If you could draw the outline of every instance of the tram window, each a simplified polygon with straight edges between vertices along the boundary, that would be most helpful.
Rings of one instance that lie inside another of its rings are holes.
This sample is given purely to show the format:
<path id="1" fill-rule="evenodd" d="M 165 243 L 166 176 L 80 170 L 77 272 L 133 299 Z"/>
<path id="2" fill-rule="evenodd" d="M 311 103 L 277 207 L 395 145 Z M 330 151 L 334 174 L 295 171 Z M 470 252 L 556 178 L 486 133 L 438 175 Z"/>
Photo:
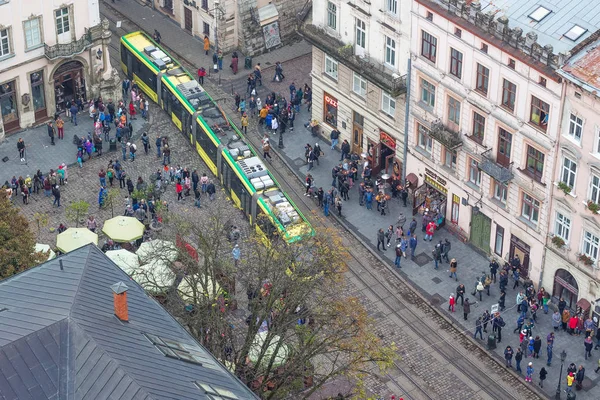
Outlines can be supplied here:
<path id="1" fill-rule="evenodd" d="M 226 188 L 231 188 L 231 180 L 233 175 L 233 171 L 231 167 L 227 162 L 225 157 L 222 158 L 221 172 L 223 179 L 223 183 Z"/>
<path id="2" fill-rule="evenodd" d="M 202 126 L 198 125 L 196 135 L 196 139 L 199 144 L 204 150 L 208 155 L 215 165 L 217 164 L 217 148 L 210 138 L 208 136 L 204 130 Z"/>
<path id="3" fill-rule="evenodd" d="M 259 212 L 257 214 L 257 220 L 256 222 L 262 231 L 267 237 L 267 238 L 272 239 L 275 234 L 276 230 L 269 217 L 265 214 L 263 210 L 259 208 Z"/>
<path id="4" fill-rule="evenodd" d="M 183 108 L 179 100 L 174 96 L 173 96 L 171 109 L 173 114 L 175 114 L 175 116 L 181 120 L 182 120 L 182 112 Z"/>
<path id="5" fill-rule="evenodd" d="M 133 71 L 141 80 L 145 84 L 150 87 L 151 90 L 156 91 L 157 82 L 155 74 L 139 60 L 136 58 L 134 58 L 133 63 Z"/>
<path id="6" fill-rule="evenodd" d="M 246 193 L 246 190 L 243 185 L 240 179 L 237 175 L 234 174 L 231 179 L 231 188 L 241 200 L 242 194 Z"/>
<path id="7" fill-rule="evenodd" d="M 127 65 L 127 54 L 128 52 L 125 46 L 123 45 L 121 45 L 121 62 L 126 65 Z"/>

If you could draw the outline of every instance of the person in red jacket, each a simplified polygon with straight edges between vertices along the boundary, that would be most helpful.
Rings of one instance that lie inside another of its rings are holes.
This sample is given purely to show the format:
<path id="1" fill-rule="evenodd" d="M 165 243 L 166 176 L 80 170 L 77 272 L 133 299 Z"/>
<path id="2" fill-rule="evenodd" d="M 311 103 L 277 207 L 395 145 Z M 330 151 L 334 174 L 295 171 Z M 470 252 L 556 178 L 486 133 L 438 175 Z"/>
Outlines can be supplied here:
<path id="1" fill-rule="evenodd" d="M 204 67 L 200 67 L 202 68 L 199 68 L 197 73 L 198 75 L 198 80 L 199 84 L 203 85 L 204 81 L 204 77 L 206 76 L 206 70 Z"/>
<path id="2" fill-rule="evenodd" d="M 456 301 L 454 297 L 454 294 L 451 294 L 449 298 L 449 305 L 448 310 L 452 312 L 455 312 L 455 305 Z"/>
<path id="3" fill-rule="evenodd" d="M 177 200 L 180 201 L 182 200 L 182 197 L 183 187 L 180 180 L 178 180 L 176 184 L 176 186 Z"/>
<path id="4" fill-rule="evenodd" d="M 424 238 L 424 240 L 428 240 L 431 241 L 435 230 L 435 222 L 431 221 L 427 224 L 426 229 L 426 234 Z"/>

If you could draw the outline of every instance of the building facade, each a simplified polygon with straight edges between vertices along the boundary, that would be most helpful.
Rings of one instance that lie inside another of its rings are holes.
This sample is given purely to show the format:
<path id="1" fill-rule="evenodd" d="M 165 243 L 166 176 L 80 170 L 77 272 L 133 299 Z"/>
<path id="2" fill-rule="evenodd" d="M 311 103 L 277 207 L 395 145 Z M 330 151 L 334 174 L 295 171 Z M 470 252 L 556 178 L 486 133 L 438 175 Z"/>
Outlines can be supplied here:
<path id="1" fill-rule="evenodd" d="M 67 101 L 78 97 L 89 98 L 103 94 L 110 97 L 118 84 L 118 76 L 109 63 L 108 48 L 110 37 L 108 22 L 101 23 L 97 1 L 84 1 L 66 0 L 62 3 L 46 0 L 32 0 L 10 1 L 0 1 L 0 107 L 1 111 L 0 140 L 6 135 L 45 121 L 57 111 L 63 110 Z"/>
<path id="2" fill-rule="evenodd" d="M 410 47 L 410 6 L 408 1 L 392 0 L 383 0 L 376 2 L 361 1 L 347 2 L 339 0 L 318 0 L 313 2 L 312 24 L 304 24 L 301 29 L 302 35 L 313 44 L 312 78 L 312 118 L 318 121 L 324 136 L 328 138 L 331 131 L 336 128 L 340 133 L 340 144 L 345 139 L 350 143 L 352 152 L 368 159 L 373 169 L 373 174 L 401 174 L 404 141 L 407 61 Z"/>
<path id="3" fill-rule="evenodd" d="M 153 0 L 155 9 L 177 22 L 183 30 L 196 37 L 203 39 L 206 35 L 210 40 L 211 46 L 216 47 L 224 53 L 229 53 L 237 49 L 242 51 L 246 55 L 255 55 L 277 47 L 290 37 L 294 36 L 298 17 L 303 17 L 310 8 L 310 0 L 301 1 L 295 0 Z"/>
<path id="4" fill-rule="evenodd" d="M 600 272 L 598 266 L 600 243 L 600 218 L 597 205 L 600 204 L 600 101 L 600 85 L 595 78 L 600 70 L 599 31 L 572 51 L 573 55 L 557 73 L 563 78 L 564 94 L 563 116 L 558 144 L 557 160 L 552 188 L 554 192 L 550 214 L 550 232 L 548 236 L 542 285 L 552 293 L 555 298 L 564 298 L 570 308 L 574 309 L 578 306 L 585 310 L 592 309 L 600 318 Z"/>
<path id="5" fill-rule="evenodd" d="M 491 1 L 429 0 L 414 0 L 412 16 L 412 92 L 409 119 L 409 144 L 408 170 L 418 176 L 419 184 L 415 194 L 415 214 L 434 204 L 445 216 L 446 225 L 486 253 L 507 261 L 518 255 L 522 264 L 521 275 L 539 284 L 542 278 L 543 256 L 549 226 L 557 142 L 560 135 L 562 85 L 556 71 L 566 52 L 590 34 L 584 28 L 568 40 L 562 38 L 575 28 L 572 22 L 562 24 L 564 32 L 544 28 L 564 18 L 569 6 L 565 4 L 553 10 L 534 4 L 518 9 L 519 1 L 496 6 Z M 535 28 L 525 33 L 520 27 L 529 24 Z M 505 15 L 511 15 L 516 21 L 510 21 Z"/>

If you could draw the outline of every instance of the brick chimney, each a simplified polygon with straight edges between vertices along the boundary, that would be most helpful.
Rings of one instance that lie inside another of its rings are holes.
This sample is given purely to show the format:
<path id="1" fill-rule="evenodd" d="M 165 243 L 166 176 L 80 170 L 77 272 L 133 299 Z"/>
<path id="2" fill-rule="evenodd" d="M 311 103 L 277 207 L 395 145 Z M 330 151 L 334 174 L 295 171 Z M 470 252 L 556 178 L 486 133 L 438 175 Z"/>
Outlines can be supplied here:
<path id="1" fill-rule="evenodd" d="M 128 322 L 128 315 L 127 292 L 128 288 L 123 282 L 119 282 L 111 286 L 113 292 L 114 308 L 114 313 L 120 320 L 124 322 Z"/>

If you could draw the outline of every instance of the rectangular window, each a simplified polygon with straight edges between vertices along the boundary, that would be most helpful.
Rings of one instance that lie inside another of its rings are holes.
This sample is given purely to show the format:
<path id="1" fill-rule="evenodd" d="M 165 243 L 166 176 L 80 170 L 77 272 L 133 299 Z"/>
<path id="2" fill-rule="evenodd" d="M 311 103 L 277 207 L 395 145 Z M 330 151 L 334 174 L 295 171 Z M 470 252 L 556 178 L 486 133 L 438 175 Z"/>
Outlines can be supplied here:
<path id="1" fill-rule="evenodd" d="M 39 45 L 42 43 L 41 35 L 40 18 L 36 18 L 23 22 L 24 28 L 26 49 L 30 49 Z"/>
<path id="2" fill-rule="evenodd" d="M 458 28 L 455 27 L 454 35 L 458 37 L 459 38 L 461 38 L 462 34 L 462 30 Z"/>
<path id="3" fill-rule="evenodd" d="M 473 159 L 470 159 L 469 168 L 469 182 L 477 186 L 480 186 L 481 182 L 481 172 L 477 161 Z"/>
<path id="4" fill-rule="evenodd" d="M 357 18 L 355 21 L 356 32 L 355 41 L 355 45 L 363 49 L 366 49 L 366 23 L 363 21 Z"/>
<path id="5" fill-rule="evenodd" d="M 503 250 L 504 228 L 499 225 L 496 225 L 496 233 L 495 238 L 494 253 L 499 256 L 502 257 Z"/>
<path id="6" fill-rule="evenodd" d="M 329 93 L 324 93 L 324 118 L 325 122 L 334 127 L 337 127 L 338 103 L 337 99 L 328 94 Z"/>
<path id="7" fill-rule="evenodd" d="M 6 56 L 10 54 L 9 30 L 7 29 L 3 29 L 1 30 L 0 31 L 0 56 Z"/>
<path id="8" fill-rule="evenodd" d="M 426 19 L 429 21 L 433 21 L 433 13 L 429 11 L 427 11 L 426 15 Z"/>
<path id="9" fill-rule="evenodd" d="M 386 12 L 396 15 L 398 10 L 398 0 L 385 0 L 386 6 Z"/>
<path id="10" fill-rule="evenodd" d="M 484 43 L 481 43 L 481 47 L 480 48 L 482 52 L 487 54 L 488 50 L 488 45 Z"/>
<path id="11" fill-rule="evenodd" d="M 473 124 L 472 139 L 481 144 L 483 142 L 485 134 L 485 125 L 486 121 L 485 117 L 476 112 L 473 112 Z"/>
<path id="12" fill-rule="evenodd" d="M 506 205 L 507 199 L 507 195 L 508 189 L 507 185 L 504 184 L 498 181 L 494 180 L 493 182 L 494 188 L 494 198 L 503 204 Z"/>
<path id="13" fill-rule="evenodd" d="M 600 245 L 600 238 L 588 231 L 584 231 L 584 233 L 582 253 L 586 255 L 593 260 L 596 261 L 598 260 L 598 253 Z"/>
<path id="14" fill-rule="evenodd" d="M 336 80 L 338 79 L 338 62 L 331 58 L 327 55 L 325 55 L 325 73 L 331 77 Z"/>
<path id="15" fill-rule="evenodd" d="M 451 49 L 450 70 L 450 74 L 460 79 L 462 76 L 462 70 L 463 54 L 452 47 Z"/>
<path id="16" fill-rule="evenodd" d="M 556 211 L 554 234 L 559 237 L 563 239 L 567 243 L 568 243 L 570 235 L 571 223 L 571 219 Z"/>
<path id="17" fill-rule="evenodd" d="M 510 160 L 512 147 L 512 134 L 501 127 L 499 127 L 498 136 L 498 141 L 497 162 L 507 168 L 510 164 Z"/>
<path id="18" fill-rule="evenodd" d="M 448 97 L 448 120 L 458 126 L 460 126 L 460 115 L 461 105 L 460 101 L 457 100 L 452 97 Z"/>
<path id="19" fill-rule="evenodd" d="M 567 157 L 563 157 L 563 162 L 561 178 L 561 182 L 567 185 L 573 189 L 575 184 L 576 174 L 577 170 L 577 166 L 576 162 Z"/>
<path id="20" fill-rule="evenodd" d="M 204 22 L 203 23 L 203 34 L 209 36 L 210 34 L 210 25 L 208 23 Z"/>
<path id="21" fill-rule="evenodd" d="M 530 118 L 530 122 L 538 127 L 546 132 L 549 115 L 549 104 L 548 104 L 532 95 L 531 109 Z"/>
<path id="22" fill-rule="evenodd" d="M 527 144 L 527 154 L 526 165 L 527 171 L 535 180 L 541 181 L 543 176 L 544 162 L 545 155 L 533 147 Z"/>
<path id="23" fill-rule="evenodd" d="M 532 223 L 537 225 L 539 218 L 539 211 L 540 205 L 539 201 L 525 193 L 523 193 L 521 212 L 521 217 Z"/>
<path id="24" fill-rule="evenodd" d="M 395 40 L 387 36 L 385 36 L 385 44 L 386 42 L 385 51 L 385 61 L 388 65 L 393 66 L 397 65 L 396 64 L 396 45 Z"/>
<path id="25" fill-rule="evenodd" d="M 422 36 L 421 55 L 430 61 L 436 63 L 437 39 L 428 33 L 422 30 Z"/>
<path id="26" fill-rule="evenodd" d="M 503 106 L 513 112 L 515 108 L 516 94 L 516 85 L 509 81 L 505 79 L 503 81 L 502 105 Z"/>
<path id="27" fill-rule="evenodd" d="M 514 69 L 515 69 L 516 65 L 516 63 L 514 59 L 510 58 L 509 57 L 508 63 L 509 64 L 507 64 L 509 68 Z"/>
<path id="28" fill-rule="evenodd" d="M 460 197 L 455 194 L 453 194 L 452 208 L 451 211 L 451 222 L 457 224 L 458 224 L 459 219 L 460 201 Z"/>
<path id="29" fill-rule="evenodd" d="M 569 131 L 568 135 L 574 140 L 579 143 L 581 140 L 583 128 L 583 120 L 574 114 L 572 112 L 570 115 L 569 130 Z"/>
<path id="30" fill-rule="evenodd" d="M 385 92 L 382 92 L 382 111 L 389 115 L 393 117 L 395 115 L 396 103 L 395 99 L 392 96 Z"/>
<path id="31" fill-rule="evenodd" d="M 328 27 L 337 30 L 337 6 L 333 3 L 329 1 L 327 7 L 327 23 Z"/>
<path id="32" fill-rule="evenodd" d="M 201 4 L 201 8 L 206 11 L 208 11 L 209 8 L 208 4 L 208 0 L 202 0 Z"/>
<path id="33" fill-rule="evenodd" d="M 443 149 L 443 161 L 445 166 L 450 169 L 455 170 L 456 168 L 457 159 L 457 155 L 456 151 L 453 151 L 445 147 Z"/>
<path id="34" fill-rule="evenodd" d="M 435 86 L 429 82 L 424 79 L 421 79 L 421 101 L 428 106 L 433 107 L 435 106 Z"/>
<path id="35" fill-rule="evenodd" d="M 430 136 L 430 131 L 426 128 L 420 124 L 418 124 L 418 131 L 417 146 L 429 153 L 431 153 L 433 144 L 433 140 Z"/>
<path id="36" fill-rule="evenodd" d="M 354 92 L 362 97 L 365 97 L 367 92 L 367 81 L 361 76 L 354 72 L 353 75 L 353 90 Z"/>
<path id="37" fill-rule="evenodd" d="M 592 174 L 590 180 L 590 187 L 589 200 L 597 204 L 600 204 L 600 176 L 596 175 L 597 174 Z"/>
<path id="38" fill-rule="evenodd" d="M 55 11 L 56 22 L 57 32 L 60 35 L 66 33 L 70 31 L 69 20 L 69 11 L 67 7 Z"/>
<path id="39" fill-rule="evenodd" d="M 477 67 L 476 90 L 485 95 L 487 95 L 488 91 L 489 83 L 489 69 L 486 67 L 478 63 Z"/>

